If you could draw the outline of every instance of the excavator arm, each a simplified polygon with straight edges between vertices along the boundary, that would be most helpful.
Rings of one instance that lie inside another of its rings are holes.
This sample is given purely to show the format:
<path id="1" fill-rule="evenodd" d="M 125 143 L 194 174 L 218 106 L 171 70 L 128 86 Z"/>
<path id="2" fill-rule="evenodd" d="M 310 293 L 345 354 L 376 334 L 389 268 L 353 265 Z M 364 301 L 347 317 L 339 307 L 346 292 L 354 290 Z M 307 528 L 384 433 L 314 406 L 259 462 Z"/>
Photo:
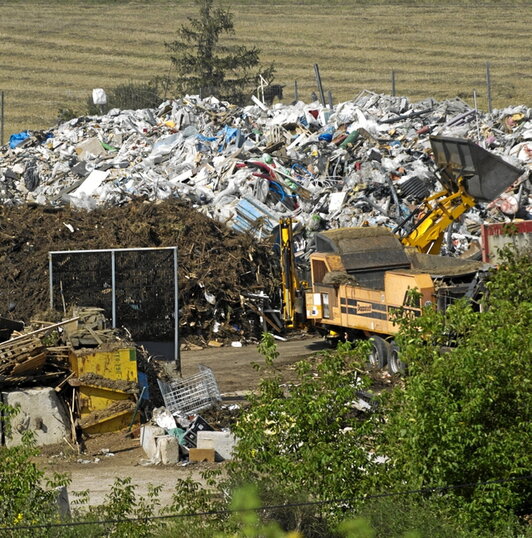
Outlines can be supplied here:
<path id="1" fill-rule="evenodd" d="M 475 205 L 475 200 L 467 194 L 460 183 L 459 191 L 449 195 L 448 191 L 441 191 L 425 199 L 420 207 L 412 214 L 411 218 L 417 218 L 417 222 L 413 230 L 400 239 L 405 246 L 413 247 L 422 253 L 433 254 L 439 254 L 446 229 L 465 212 Z"/>
<path id="2" fill-rule="evenodd" d="M 400 235 L 400 239 L 405 246 L 413 247 L 422 253 L 439 254 L 446 229 L 463 214 L 479 202 L 489 202 L 495 199 L 521 175 L 523 171 L 514 167 L 502 159 L 468 140 L 441 136 L 430 138 L 435 159 L 440 171 L 440 181 L 445 189 L 425 199 L 421 205 L 393 231 Z M 415 220 L 414 226 L 408 231 L 404 233 L 404 229 Z"/>
<path id="3" fill-rule="evenodd" d="M 293 234 L 292 230 L 293 226 L 293 219 L 289 217 L 287 218 L 281 218 L 279 222 L 279 233 L 280 253 L 282 288 L 282 318 L 286 328 L 298 328 L 301 324 L 301 299 L 302 301 L 301 283 L 298 276 L 295 261 Z"/>

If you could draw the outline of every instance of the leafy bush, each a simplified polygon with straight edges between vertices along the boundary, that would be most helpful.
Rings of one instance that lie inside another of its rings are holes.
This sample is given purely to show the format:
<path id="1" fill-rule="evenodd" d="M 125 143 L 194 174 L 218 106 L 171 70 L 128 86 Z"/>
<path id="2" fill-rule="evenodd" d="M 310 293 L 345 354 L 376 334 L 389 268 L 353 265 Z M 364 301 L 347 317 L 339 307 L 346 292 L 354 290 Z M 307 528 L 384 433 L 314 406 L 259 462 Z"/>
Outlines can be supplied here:
<path id="1" fill-rule="evenodd" d="M 354 347 L 349 344 L 341 344 L 337 351 L 323 353 L 313 361 L 301 361 L 296 366 L 296 380 L 285 387 L 276 371 L 274 359 L 277 353 L 271 335 L 264 333 L 260 348 L 266 359 L 266 368 L 269 372 L 262 380 L 257 395 L 250 395 L 250 404 L 233 430 L 239 441 L 232 461 L 229 465 L 229 475 L 234 485 L 248 481 L 260 485 L 260 496 L 266 504 L 311 500 L 354 499 L 367 489 L 373 474 L 374 461 L 369 451 L 372 423 L 353 405 L 359 398 L 357 393 L 368 386 L 368 380 L 360 371 L 367 355 L 368 345 L 364 342 Z M 313 507 L 298 507 L 283 513 L 273 512 L 270 516 L 282 522 L 285 528 L 293 528 L 304 531 L 306 536 L 320 535 L 324 524 L 342 516 L 345 506 L 332 504 L 320 511 Z"/>
<path id="2" fill-rule="evenodd" d="M 58 493 L 57 488 L 68 485 L 69 481 L 65 475 L 55 473 L 50 479 L 46 477 L 44 471 L 40 470 L 32 460 L 39 452 L 36 445 L 33 433 L 28 430 L 24 432 L 20 445 L 10 447 L 0 446 L 0 534 L 5 535 L 2 531 L 2 527 L 33 525 L 53 521 L 60 521 L 57 500 Z M 19 412 L 19 408 L 14 408 L 0 403 L 0 416 L 1 428 L 7 437 L 11 437 L 11 419 Z M 16 536 L 21 536 L 20 530 L 15 532 Z"/>
<path id="3" fill-rule="evenodd" d="M 532 435 L 531 397 L 532 387 L 530 372 L 532 341 L 531 321 L 532 311 L 532 268 L 529 256 L 519 257 L 509 252 L 507 260 L 491 277 L 481 312 L 477 312 L 465 301 L 458 301 L 444 314 L 429 308 L 421 318 L 404 322 L 397 340 L 402 350 L 402 357 L 409 365 L 409 376 L 384 404 L 385 421 L 380 451 L 390 459 L 382 473 L 382 484 L 391 487 L 415 488 L 503 480 L 503 482 L 445 490 L 437 494 L 445 500 L 444 509 L 465 525 L 487 534 L 501 536 L 513 532 L 517 516 L 525 516 L 532 502 L 530 482 L 515 480 L 530 473 L 531 463 L 529 446 Z"/>

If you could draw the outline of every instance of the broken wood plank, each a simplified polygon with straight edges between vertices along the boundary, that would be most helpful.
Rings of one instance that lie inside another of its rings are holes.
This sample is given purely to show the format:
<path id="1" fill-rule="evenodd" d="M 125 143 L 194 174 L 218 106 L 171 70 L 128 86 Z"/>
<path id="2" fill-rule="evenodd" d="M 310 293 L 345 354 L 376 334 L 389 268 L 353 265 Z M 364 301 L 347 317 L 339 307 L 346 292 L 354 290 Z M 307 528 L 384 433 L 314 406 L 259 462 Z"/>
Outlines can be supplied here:
<path id="1" fill-rule="evenodd" d="M 14 343 L 26 338 L 39 334 L 46 332 L 54 328 L 57 328 L 80 319 L 79 316 L 71 319 L 57 323 L 22 335 L 2 343 L 0 343 L 0 350 L 5 349 L 3 348 L 8 347 Z"/>
<path id="2" fill-rule="evenodd" d="M 54 389 L 56 392 L 60 392 L 65 384 L 75 376 L 75 374 L 76 373 L 72 372 L 55 387 Z"/>
<path id="3" fill-rule="evenodd" d="M 17 375 L 35 371 L 42 367 L 46 360 L 46 353 L 44 352 L 29 359 L 22 363 L 16 365 L 11 371 L 11 375 Z"/>

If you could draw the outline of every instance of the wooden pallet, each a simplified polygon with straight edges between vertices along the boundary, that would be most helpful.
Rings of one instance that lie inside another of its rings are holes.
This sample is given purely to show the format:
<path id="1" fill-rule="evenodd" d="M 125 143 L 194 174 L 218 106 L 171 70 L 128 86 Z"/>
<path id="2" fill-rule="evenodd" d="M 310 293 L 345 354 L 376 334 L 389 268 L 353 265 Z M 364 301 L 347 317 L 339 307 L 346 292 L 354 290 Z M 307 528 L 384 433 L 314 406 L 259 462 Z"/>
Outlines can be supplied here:
<path id="1" fill-rule="evenodd" d="M 22 355 L 29 354 L 37 348 L 42 347 L 42 343 L 39 338 L 28 336 L 29 337 L 5 342 L 0 345 L 0 363 L 9 362 Z"/>

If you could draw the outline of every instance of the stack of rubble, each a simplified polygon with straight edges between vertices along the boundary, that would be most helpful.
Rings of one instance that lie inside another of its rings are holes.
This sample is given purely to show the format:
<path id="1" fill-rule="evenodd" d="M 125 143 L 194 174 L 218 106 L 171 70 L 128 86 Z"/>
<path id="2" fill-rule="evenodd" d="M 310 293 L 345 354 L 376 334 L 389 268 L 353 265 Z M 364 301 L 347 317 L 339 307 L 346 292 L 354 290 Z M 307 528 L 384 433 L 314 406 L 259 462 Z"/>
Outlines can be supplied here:
<path id="1" fill-rule="evenodd" d="M 73 320 L 54 324 L 49 324 L 45 327 L 34 331 L 19 334 L 4 342 L 0 343 L 0 387 L 42 384 L 58 383 L 68 375 L 68 361 L 63 347 L 49 344 L 50 340 L 50 333 Z M 52 336 L 53 344 L 57 344 L 57 337 Z"/>
<path id="2" fill-rule="evenodd" d="M 144 465 L 159 464 L 174 464 L 183 459 L 193 462 L 207 461 L 212 462 L 232 459 L 232 453 L 237 441 L 235 435 L 231 433 L 231 426 L 240 412 L 240 406 L 235 404 L 229 405 L 220 405 L 222 399 L 214 373 L 210 368 L 200 365 L 198 373 L 178 379 L 173 379 L 166 382 L 159 379 L 158 384 L 165 405 L 152 409 L 150 421 L 142 426 L 140 432 L 140 441 L 147 458 L 140 462 Z"/>
<path id="3" fill-rule="evenodd" d="M 221 341 L 247 339 L 256 334 L 256 315 L 250 316 L 241 299 L 243 293 L 260 289 L 272 294 L 276 287 L 274 264 L 276 260 L 268 247 L 259 245 L 251 236 L 236 233 L 195 211 L 178 199 L 170 199 L 155 203 L 138 200 L 124 205 L 87 211 L 68 208 L 52 208 L 45 206 L 0 206 L 0 258 L 3 270 L 0 274 L 0 312 L 10 312 L 10 316 L 27 321 L 49 307 L 49 294 L 48 251 L 64 250 L 103 249 L 109 248 L 178 246 L 180 325 L 180 341 L 205 346 L 210 341 Z M 75 304 L 99 306 L 103 302 L 109 303 L 109 277 L 104 275 L 99 282 L 100 286 L 87 289 L 85 296 L 77 299 Z M 173 317 L 163 318 L 159 315 L 155 324 L 152 316 L 145 316 L 150 321 L 152 334 L 173 338 Z M 170 311 L 162 309 L 162 299 L 171 295 L 173 309 L 173 292 L 170 283 L 158 297 L 153 297 L 153 306 L 163 313 Z M 136 264 L 139 275 L 151 275 L 154 268 L 147 264 Z M 136 332 L 132 337 L 137 341 L 150 340 L 150 336 Z M 167 282 L 174 280 L 170 271 Z M 66 296 L 67 308 L 72 301 Z M 90 335 L 85 334 L 83 338 L 87 341 Z M 61 299 L 56 302 L 62 307 Z"/>
<path id="4" fill-rule="evenodd" d="M 202 100 L 194 96 L 164 103 L 156 110 L 111 110 L 106 116 L 77 118 L 45 133 L 39 132 L 20 142 L 20 137 L 0 154 L 0 176 L 3 180 L 0 196 L 4 204 L 36 203 L 49 205 L 68 203 L 81 208 L 93 208 L 100 204 L 119 205 L 140 195 L 152 201 L 175 197 L 189 201 L 196 209 L 238 230 L 251 229 L 260 237 L 269 232 L 280 215 L 297 215 L 309 230 L 344 226 L 375 225 L 395 226 L 416 202 L 439 188 L 430 156 L 428 136 L 433 134 L 470 138 L 528 172 L 532 166 L 532 132 L 531 109 L 521 105 L 483 115 L 459 99 L 437 102 L 431 99 L 411 104 L 407 98 L 380 95 L 365 91 L 353 100 L 329 109 L 316 103 L 237 108 L 212 98 Z M 489 207 L 471 212 L 455 233 L 454 252 L 464 251 L 482 219 L 503 221 L 516 215 L 527 218 L 532 209 L 528 186 L 524 183 Z"/>
<path id="5" fill-rule="evenodd" d="M 78 443 L 81 433 L 90 434 L 121 429 L 138 421 L 142 395 L 147 393 L 156 373 L 146 360 L 141 361 L 144 390 L 139 389 L 139 372 L 135 347 L 130 341 L 120 338 L 117 332 L 108 330 L 102 313 L 94 308 L 78 309 L 78 316 L 56 323 L 41 321 L 32 323 L 41 327 L 34 330 L 27 328 L 22 332 L 13 332 L 10 339 L 0 343 L 0 401 L 12 406 L 20 405 L 20 412 L 14 417 L 12 426 L 19 432 L 11 439 L 3 434 L 0 423 L 0 445 L 4 436 L 6 444 L 16 443 L 25 430 L 34 430 L 38 444 L 51 444 L 64 441 Z M 154 403 L 160 399 L 157 394 L 153 394 Z"/>

